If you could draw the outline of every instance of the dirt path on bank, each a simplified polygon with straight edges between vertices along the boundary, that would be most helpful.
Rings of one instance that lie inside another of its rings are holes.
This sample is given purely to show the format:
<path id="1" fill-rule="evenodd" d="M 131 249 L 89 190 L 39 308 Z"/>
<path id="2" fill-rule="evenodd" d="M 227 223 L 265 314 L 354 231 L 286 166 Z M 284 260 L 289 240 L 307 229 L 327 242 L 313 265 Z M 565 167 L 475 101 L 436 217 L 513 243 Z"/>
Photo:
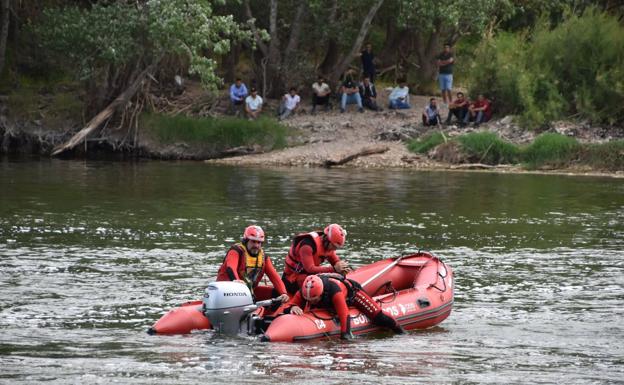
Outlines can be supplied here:
<path id="1" fill-rule="evenodd" d="M 377 167 L 443 168 L 444 164 L 433 161 L 425 156 L 414 154 L 408 151 L 404 142 L 399 139 L 386 138 L 388 133 L 397 133 L 407 129 L 412 130 L 421 125 L 421 107 L 428 97 L 413 97 L 411 103 L 417 107 L 407 110 L 396 111 L 385 109 L 380 112 L 366 110 L 362 113 L 358 112 L 355 105 L 349 105 L 345 113 L 340 113 L 336 105 L 330 112 L 323 111 L 311 114 L 309 105 L 304 105 L 304 111 L 282 122 L 287 126 L 296 128 L 300 133 L 296 139 L 299 145 L 281 150 L 266 153 L 240 156 L 208 161 L 223 164 L 250 165 L 297 166 L 318 167 L 326 166 L 328 161 L 337 161 L 370 150 L 384 152 L 375 154 L 358 156 L 344 165 L 351 167 Z"/>

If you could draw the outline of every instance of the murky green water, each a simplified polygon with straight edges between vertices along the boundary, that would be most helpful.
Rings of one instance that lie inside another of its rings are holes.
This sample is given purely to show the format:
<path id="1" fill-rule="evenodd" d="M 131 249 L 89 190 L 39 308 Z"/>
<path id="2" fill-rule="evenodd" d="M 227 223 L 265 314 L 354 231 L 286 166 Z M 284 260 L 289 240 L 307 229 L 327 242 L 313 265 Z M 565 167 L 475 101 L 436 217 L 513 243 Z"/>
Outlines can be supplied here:
<path id="1" fill-rule="evenodd" d="M 271 170 L 219 167 L 198 163 L 127 163 L 55 161 L 0 162 L 0 377 L 2 383 L 272 383 L 497 383 L 621 383 L 624 371 L 624 181 L 610 178 L 395 171 L 288 169 Z M 187 300 L 199 299 L 207 282 L 214 277 L 226 249 L 250 222 L 262 225 L 269 235 L 267 249 L 280 268 L 292 234 L 338 221 L 350 232 L 343 256 L 356 266 L 421 247 L 435 250 L 456 270 L 456 302 L 450 318 L 434 329 L 397 336 L 363 338 L 347 343 L 332 341 L 303 344 L 263 344 L 250 339 L 224 339 L 208 332 L 176 337 L 148 336 L 144 331 L 167 310 Z"/>

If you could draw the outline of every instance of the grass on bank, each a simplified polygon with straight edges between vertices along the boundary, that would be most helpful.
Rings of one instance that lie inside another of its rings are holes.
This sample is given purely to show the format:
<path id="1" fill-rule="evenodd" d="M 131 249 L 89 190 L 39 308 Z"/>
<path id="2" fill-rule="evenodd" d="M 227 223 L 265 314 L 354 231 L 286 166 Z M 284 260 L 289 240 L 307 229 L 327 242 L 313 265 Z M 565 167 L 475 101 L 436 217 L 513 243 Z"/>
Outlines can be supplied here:
<path id="1" fill-rule="evenodd" d="M 598 144 L 581 144 L 574 138 L 554 133 L 546 133 L 539 136 L 528 146 L 521 147 L 502 140 L 495 133 L 487 132 L 468 133 L 450 140 L 458 141 L 467 161 L 494 165 L 499 164 L 522 163 L 526 169 L 533 169 L 559 167 L 567 167 L 577 165 L 589 166 L 593 169 L 611 171 L 624 170 L 624 140 L 620 140 Z M 424 153 L 444 142 L 442 133 L 437 132 L 418 139 L 414 139 L 407 144 L 408 150 L 418 153 Z"/>
<path id="2" fill-rule="evenodd" d="M 262 117 L 254 121 L 230 117 L 216 118 L 195 118 L 184 116 L 169 116 L 150 113 L 146 113 L 141 116 L 141 127 L 147 132 L 151 133 L 154 138 L 164 144 L 183 142 L 190 144 L 210 145 L 216 148 L 224 149 L 245 146 L 259 145 L 268 150 L 283 148 L 287 145 L 288 128 L 271 118 Z"/>
<path id="3" fill-rule="evenodd" d="M 579 163 L 590 165 L 593 168 L 597 169 L 614 170 L 624 170 L 624 139 L 610 142 L 598 144 L 591 144 L 584 146 L 579 152 Z"/>
<path id="4" fill-rule="evenodd" d="M 447 141 L 444 135 L 440 132 L 434 132 L 423 137 L 409 141 L 407 145 L 409 151 L 416 153 L 426 153 L 433 148 Z"/>
<path id="5" fill-rule="evenodd" d="M 581 146 L 576 139 L 559 134 L 553 133 L 544 133 L 536 138 L 528 147 L 524 149 L 522 159 L 528 169 L 534 169 L 547 165 L 557 167 L 568 165 L 575 159 Z"/>
<path id="6" fill-rule="evenodd" d="M 518 147 L 508 142 L 503 141 L 495 133 L 487 132 L 476 132 L 459 136 L 457 139 L 461 145 L 463 150 L 471 162 L 483 163 L 492 165 L 497 164 L 507 164 L 516 162 L 520 151 Z"/>

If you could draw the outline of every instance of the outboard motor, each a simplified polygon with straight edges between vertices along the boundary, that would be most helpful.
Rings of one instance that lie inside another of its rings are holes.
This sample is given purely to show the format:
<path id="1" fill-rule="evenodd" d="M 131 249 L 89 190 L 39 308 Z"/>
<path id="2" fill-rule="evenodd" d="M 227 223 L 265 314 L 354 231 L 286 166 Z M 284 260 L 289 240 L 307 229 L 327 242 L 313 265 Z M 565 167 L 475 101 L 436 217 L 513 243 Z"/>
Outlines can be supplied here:
<path id="1" fill-rule="evenodd" d="M 203 300 L 203 311 L 205 315 L 210 321 L 214 329 L 218 332 L 226 334 L 238 334 L 241 330 L 241 324 L 245 319 L 248 314 L 256 310 L 259 306 L 253 303 L 253 298 L 249 289 L 245 284 L 239 282 L 227 281 L 217 281 L 207 286 Z M 247 329 L 246 323 L 244 328 Z"/>

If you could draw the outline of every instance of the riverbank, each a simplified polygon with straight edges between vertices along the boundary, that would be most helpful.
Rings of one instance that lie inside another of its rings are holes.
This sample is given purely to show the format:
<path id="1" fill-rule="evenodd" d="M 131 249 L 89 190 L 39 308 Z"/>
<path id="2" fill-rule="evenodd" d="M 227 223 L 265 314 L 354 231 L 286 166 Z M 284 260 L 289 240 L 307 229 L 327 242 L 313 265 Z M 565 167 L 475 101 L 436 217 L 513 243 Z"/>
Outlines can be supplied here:
<path id="1" fill-rule="evenodd" d="M 527 146 L 543 133 L 524 129 L 515 123 L 511 116 L 494 120 L 477 128 L 452 125 L 430 128 L 422 126 L 421 112 L 429 100 L 429 96 L 411 96 L 412 109 L 357 112 L 356 106 L 348 106 L 346 113 L 340 113 L 336 105 L 332 110 L 312 114 L 310 105 L 304 101 L 300 113 L 278 124 L 271 116 L 278 103 L 274 100 L 267 100 L 265 117 L 257 123 L 224 116 L 228 98 L 224 96 L 211 102 L 212 109 L 197 116 L 185 117 L 181 115 L 168 118 L 166 110 L 160 117 L 151 114 L 140 120 L 139 128 L 123 130 L 104 127 L 97 137 L 92 137 L 63 157 L 98 157 L 145 158 L 179 160 L 204 160 L 210 163 L 246 166 L 393 168 L 436 170 L 480 170 L 500 172 L 524 172 L 623 176 L 624 162 L 619 160 L 607 167 L 598 167 L 580 162 L 564 162 L 542 165 L 531 170 L 519 162 L 485 161 L 481 155 L 467 156 L 456 139 L 471 133 L 490 132 L 502 140 L 518 146 Z M 63 126 L 68 129 L 47 128 L 45 118 L 23 123 L 7 118 L 6 114 L 0 117 L 0 153 L 49 155 L 53 149 L 68 140 L 82 125 L 68 118 Z M 624 137 L 623 129 L 594 127 L 588 124 L 564 122 L 555 122 L 548 131 L 573 139 L 581 144 L 620 143 Z M 203 110 L 192 104 L 194 100 L 202 100 L 203 89 L 190 85 L 177 99 L 176 109 L 181 102 L 186 110 Z M 419 152 L 410 151 L 411 143 L 424 140 L 435 134 L 445 143 Z M 388 90 L 380 90 L 380 101 L 386 100 Z M 624 160 L 624 152 L 618 149 L 615 155 Z M 440 114 L 446 118 L 447 110 L 442 105 Z M 50 115 L 47 111 L 42 110 L 40 116 Z M 484 152 L 491 152 L 488 146 Z"/>
<path id="2" fill-rule="evenodd" d="M 406 144 L 415 139 L 424 138 L 434 133 L 441 133 L 445 142 L 470 133 L 491 132 L 507 142 L 520 146 L 529 146 L 541 132 L 526 130 L 514 123 L 512 117 L 497 119 L 476 128 L 472 126 L 461 128 L 455 125 L 436 127 L 424 127 L 421 122 L 422 107 L 428 103 L 429 96 L 412 96 L 412 109 L 396 111 L 387 109 L 380 112 L 366 111 L 360 114 L 353 105 L 345 114 L 335 110 L 311 114 L 308 107 L 304 105 L 304 112 L 283 122 L 298 132 L 300 145 L 265 153 L 206 160 L 210 163 L 249 166 L 339 167 L 370 168 L 398 168 L 440 170 L 478 170 L 502 172 L 521 172 L 624 176 L 624 170 L 605 170 L 595 169 L 587 165 L 575 164 L 554 167 L 550 165 L 531 170 L 520 164 L 488 164 L 468 159 L 457 146 L 445 146 L 444 151 L 434 149 L 423 153 L 416 153 L 409 150 Z M 606 129 L 587 125 L 558 122 L 548 131 L 577 139 L 580 144 L 597 144 L 620 140 L 624 137 L 621 129 Z M 442 107 L 442 117 L 449 111 Z M 624 153 L 619 155 L 624 159 Z"/>

